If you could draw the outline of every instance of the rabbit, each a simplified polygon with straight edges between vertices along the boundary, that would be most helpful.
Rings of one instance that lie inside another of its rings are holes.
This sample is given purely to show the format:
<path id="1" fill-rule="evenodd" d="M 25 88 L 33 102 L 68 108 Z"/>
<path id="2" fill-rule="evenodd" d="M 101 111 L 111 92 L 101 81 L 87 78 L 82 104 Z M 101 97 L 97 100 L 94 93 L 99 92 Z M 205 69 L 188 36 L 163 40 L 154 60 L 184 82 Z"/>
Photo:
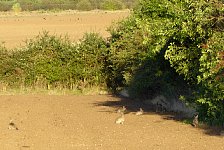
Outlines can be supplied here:
<path id="1" fill-rule="evenodd" d="M 13 130 L 18 130 L 18 128 L 15 124 L 14 122 L 13 124 L 13 120 L 10 120 L 10 122 L 8 128 L 8 129 Z"/>
<path id="2" fill-rule="evenodd" d="M 121 113 L 121 116 L 116 119 L 115 122 L 117 124 L 124 124 L 125 118 L 124 117 L 124 113 Z"/>
<path id="3" fill-rule="evenodd" d="M 140 108 L 140 110 L 136 112 L 136 115 L 142 115 L 144 112 L 142 108 Z"/>
<path id="4" fill-rule="evenodd" d="M 124 105 L 122 108 L 117 110 L 117 113 L 124 113 L 126 111 L 126 107 Z"/>
<path id="5" fill-rule="evenodd" d="M 192 126 L 197 127 L 198 127 L 199 123 L 198 119 L 198 115 L 199 114 L 195 115 L 193 121 Z"/>

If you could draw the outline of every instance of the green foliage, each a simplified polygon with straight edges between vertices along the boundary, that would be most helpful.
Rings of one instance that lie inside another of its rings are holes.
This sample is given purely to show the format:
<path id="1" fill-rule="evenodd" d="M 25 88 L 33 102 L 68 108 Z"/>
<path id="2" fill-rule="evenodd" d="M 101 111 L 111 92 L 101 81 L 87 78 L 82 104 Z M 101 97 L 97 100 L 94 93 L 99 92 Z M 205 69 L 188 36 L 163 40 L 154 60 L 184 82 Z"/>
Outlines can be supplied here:
<path id="1" fill-rule="evenodd" d="M 67 88 L 83 88 L 87 86 L 102 85 L 106 83 L 109 88 L 115 92 L 128 87 L 129 93 L 133 98 L 152 98 L 158 94 L 162 94 L 169 98 L 169 96 L 180 97 L 187 103 L 191 103 L 196 104 L 201 119 L 212 124 L 223 124 L 224 120 L 224 31 L 224 17 L 223 1 L 215 0 L 140 0 L 131 17 L 112 26 L 108 29 L 112 36 L 106 41 L 97 34 L 87 34 L 82 38 L 78 44 L 72 44 L 69 39 L 55 36 L 51 36 L 47 33 L 40 34 L 36 39 L 30 40 L 25 48 L 20 51 L 8 53 L 3 46 L 0 50 L 1 63 L 0 80 L 11 85 L 19 84 L 23 83 L 27 86 L 33 86 L 40 82 L 45 86 L 51 85 L 52 86 L 62 85 Z M 99 8 L 98 4 L 105 9 L 112 9 L 123 8 L 123 4 L 118 1 L 105 0 L 102 6 L 100 1 L 96 1 L 93 8 Z M 79 1 L 81 6 L 93 4 L 92 0 L 86 1 Z M 57 1 L 59 4 L 63 1 Z"/>
<path id="2" fill-rule="evenodd" d="M 16 15 L 20 12 L 22 11 L 22 9 L 20 5 L 20 3 L 15 3 L 14 5 L 13 3 L 12 10 L 14 11 Z"/>
<path id="3" fill-rule="evenodd" d="M 78 44 L 76 49 L 78 52 L 80 60 L 79 58 L 78 62 L 73 62 L 75 63 L 74 65 L 78 63 L 78 66 L 76 67 L 80 68 L 80 71 L 77 73 L 79 73 L 81 77 L 80 79 L 84 82 L 88 82 L 88 84 L 92 85 L 96 84 L 97 85 L 103 84 L 105 83 L 104 72 L 103 72 L 105 60 L 107 53 L 106 43 L 104 39 L 98 34 L 94 33 L 88 33 L 81 39 L 80 44 Z"/>
<path id="4" fill-rule="evenodd" d="M 7 11 L 11 10 L 12 6 L 14 3 L 14 1 L 0 1 L 0 11 Z"/>
<path id="5" fill-rule="evenodd" d="M 91 4 L 89 0 L 83 0 L 79 1 L 76 5 L 76 8 L 79 10 L 83 10 L 88 11 L 93 9 Z"/>
<path id="6" fill-rule="evenodd" d="M 0 79 L 1 83 L 12 85 L 14 83 L 19 82 L 21 81 L 20 74 L 21 73 L 20 69 L 17 68 L 17 60 L 14 60 L 13 53 L 14 52 L 7 51 L 7 49 L 5 47 L 1 46 L 0 51 L 0 60 L 1 58 L 0 65 L 1 68 L 0 73 Z M 18 84 L 14 84 L 13 86 L 18 86 Z M 14 76 L 12 75 L 13 73 L 14 75 Z"/>
<path id="7" fill-rule="evenodd" d="M 101 4 L 101 9 L 106 10 L 119 10 L 124 9 L 125 6 L 124 5 L 121 1 L 117 0 L 104 0 Z"/>
<path id="8" fill-rule="evenodd" d="M 0 59 L 1 57 L 0 62 L 0 66 L 1 70 L 0 71 L 0 76 L 1 74 L 0 78 L 4 78 L 2 77 L 5 76 L 6 72 L 3 70 L 6 70 L 6 68 L 10 67 L 5 65 L 7 63 L 4 63 L 10 60 L 9 54 L 6 49 L 3 45 L 0 45 Z"/>
<path id="9" fill-rule="evenodd" d="M 148 33 L 149 25 L 144 24 L 144 27 L 141 23 L 139 19 L 136 19 L 136 16 L 133 16 L 109 28 L 111 34 L 110 45 L 110 52 L 107 63 L 108 63 L 107 74 L 107 82 L 108 86 L 114 91 L 118 91 L 124 87 L 128 87 L 129 91 L 129 95 L 133 98 L 141 98 L 145 99 L 152 98 L 157 95 L 162 93 L 167 96 L 171 96 L 176 93 L 173 91 L 178 91 L 179 94 L 186 89 L 186 84 L 183 80 L 182 77 L 178 77 L 178 74 L 170 67 L 169 62 L 164 59 L 164 53 L 163 49 L 167 48 L 166 42 L 163 46 L 162 44 L 155 43 L 158 37 L 154 36 L 150 31 Z M 183 90 L 179 92 L 178 88 Z"/>
<path id="10" fill-rule="evenodd" d="M 217 5 L 221 2 L 209 3 L 204 1 L 196 2 L 192 1 L 184 3 L 191 7 L 185 8 L 184 17 L 180 17 L 174 21 L 178 22 L 176 26 L 178 30 L 174 34 L 172 37 L 172 41 L 167 51 L 165 56 L 170 62 L 172 67 L 174 67 L 178 73 L 184 75 L 186 80 L 190 81 L 192 85 L 197 85 L 197 92 L 195 92 L 195 102 L 199 105 L 198 109 L 206 121 L 212 122 L 215 124 L 224 122 L 223 110 L 224 106 L 223 102 L 224 100 L 223 77 L 223 70 L 222 55 L 224 46 L 223 35 L 223 31 L 220 32 L 220 26 L 217 30 L 217 22 L 224 13 Z M 219 80 L 216 80 L 218 76 Z"/>
<path id="11" fill-rule="evenodd" d="M 140 0 L 122 0 L 123 4 L 125 4 L 125 8 L 130 9 L 131 9 L 135 8 L 138 4 L 138 1 Z"/>
<path id="12" fill-rule="evenodd" d="M 111 34 L 110 45 L 110 49 L 107 62 L 107 82 L 109 87 L 114 91 L 118 90 L 123 87 L 128 85 L 136 69 L 143 64 L 144 60 L 148 57 L 148 45 L 144 45 L 142 42 L 142 39 L 144 32 L 138 29 L 135 22 L 134 18 L 129 18 L 128 20 L 120 22 L 119 24 L 110 27 L 109 30 Z"/>
<path id="13" fill-rule="evenodd" d="M 24 10 L 28 11 L 39 10 L 66 10 L 70 9 L 75 10 L 85 10 L 99 9 L 114 10 L 126 8 L 132 9 L 134 7 L 137 0 L 114 0 L 116 1 L 108 0 L 1 0 L 0 3 L 0 11 L 10 11 L 12 7 L 15 3 L 19 3 L 23 11 Z"/>
<path id="14" fill-rule="evenodd" d="M 212 122 L 223 122 L 223 106 L 224 108 L 223 99 L 224 95 L 223 88 L 223 62 L 222 58 L 223 54 L 223 29 L 222 25 L 223 15 L 223 3 L 218 1 L 213 1 L 209 2 L 201 0 L 195 1 L 171 1 L 163 0 L 158 2 L 153 0 L 149 1 L 142 0 L 136 12 L 139 23 L 145 26 L 150 34 L 154 37 L 155 41 L 158 45 L 153 48 L 156 51 L 162 51 L 161 46 L 165 48 L 165 58 L 169 60 L 170 64 L 179 74 L 184 76 L 185 80 L 189 82 L 193 89 L 195 89 L 193 101 L 198 104 L 198 109 L 205 120 Z M 149 41 L 146 37 L 145 41 L 148 43 Z M 193 102 L 189 98 L 188 102 Z M 167 44 L 167 47 L 163 46 Z"/>
<path id="15" fill-rule="evenodd" d="M 104 58 L 103 53 L 105 53 L 106 49 L 105 41 L 99 35 L 94 33 L 86 34 L 80 42 L 80 43 L 75 45 L 66 37 L 60 37 L 48 34 L 48 32 L 43 32 L 34 39 L 27 41 L 26 47 L 15 51 L 11 53 L 7 53 L 3 49 L 0 54 L 1 60 L 1 64 L 2 68 L 0 74 L 0 80 L 9 85 L 13 87 L 18 87 L 22 85 L 26 87 L 41 87 L 45 88 L 54 87 L 58 87 L 58 86 L 70 89 L 82 89 L 86 87 L 99 86 L 104 86 L 105 81 L 103 77 L 103 71 L 102 73 Z"/>
<path id="16" fill-rule="evenodd" d="M 128 86 L 130 94 L 134 97 L 149 97 L 158 94 L 171 93 L 179 95 L 185 94 L 185 102 L 197 104 L 201 117 L 206 121 L 215 124 L 224 122 L 224 94 L 223 83 L 224 77 L 223 73 L 224 67 L 223 54 L 224 56 L 223 25 L 224 20 L 223 18 L 224 10 L 222 1 L 186 0 L 177 0 L 173 1 L 163 0 L 158 1 L 154 0 L 140 0 L 139 4 L 132 15 L 129 19 L 118 24 L 120 25 L 109 30 L 112 36 L 110 48 L 110 55 L 109 60 L 111 76 L 109 82 L 115 90 Z"/>

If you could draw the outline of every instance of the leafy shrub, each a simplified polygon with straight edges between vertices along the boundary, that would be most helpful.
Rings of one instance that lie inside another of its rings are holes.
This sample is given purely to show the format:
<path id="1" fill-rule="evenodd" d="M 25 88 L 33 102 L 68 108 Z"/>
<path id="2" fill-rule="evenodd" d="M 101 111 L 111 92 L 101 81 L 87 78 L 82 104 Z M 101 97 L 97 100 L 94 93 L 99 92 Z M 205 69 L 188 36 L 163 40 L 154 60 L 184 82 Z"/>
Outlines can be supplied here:
<path id="1" fill-rule="evenodd" d="M 77 45 L 77 49 L 75 49 L 79 52 L 79 56 L 80 58 L 78 62 L 80 70 L 81 69 L 79 73 L 80 73 L 81 79 L 84 82 L 86 82 L 91 85 L 97 85 L 104 84 L 105 82 L 104 74 L 103 72 L 105 60 L 107 56 L 107 52 L 106 43 L 104 39 L 98 34 L 94 33 L 88 33 L 81 39 L 80 44 Z"/>
<path id="2" fill-rule="evenodd" d="M 15 3 L 14 5 L 13 3 L 12 10 L 14 11 L 17 16 L 18 14 L 18 13 L 22 11 L 22 9 L 20 5 L 20 3 Z"/>
<path id="3" fill-rule="evenodd" d="M 3 45 L 0 45 L 0 69 L 1 67 L 0 73 L 1 77 L 0 75 L 1 80 L 6 73 L 6 71 L 5 70 L 9 67 L 6 62 L 10 60 L 9 53 Z"/>
<path id="4" fill-rule="evenodd" d="M 222 123 L 224 119 L 223 110 L 224 110 L 223 99 L 224 95 L 223 88 L 223 58 L 222 60 L 223 52 L 223 28 L 221 27 L 222 21 L 222 17 L 224 13 L 222 8 L 223 2 L 219 1 L 209 2 L 201 0 L 197 1 L 169 1 L 165 0 L 157 1 L 149 0 L 151 1 L 141 0 L 139 5 L 135 12 L 136 21 L 140 28 L 144 28 L 148 36 L 142 40 L 144 41 L 142 42 L 154 44 L 151 48 L 152 51 L 161 53 L 169 62 L 172 68 L 174 68 L 179 75 L 184 76 L 185 80 L 191 85 L 191 89 L 194 89 L 194 95 L 193 99 L 188 99 L 188 102 L 193 102 L 197 104 L 202 118 L 207 121 L 215 123 Z M 160 62 L 160 59 L 156 60 Z"/>
<path id="5" fill-rule="evenodd" d="M 74 9 L 83 10 L 101 9 L 114 10 L 128 8 L 132 9 L 134 7 L 137 0 L 118 0 L 114 1 L 108 0 L 15 0 L 17 1 L 12 0 L 6 1 L 8 0 L 2 0 L 4 1 L 0 1 L 0 11 L 8 11 L 12 10 L 12 7 L 15 2 L 19 3 L 23 11 L 24 10 L 28 11 L 39 10 L 67 10 L 69 9 L 76 10 Z"/>
<path id="6" fill-rule="evenodd" d="M 106 0 L 101 3 L 101 7 L 100 8 L 104 10 L 119 10 L 124 9 L 124 5 L 121 1 L 117 0 Z"/>
<path id="7" fill-rule="evenodd" d="M 203 1 L 197 2 L 191 1 L 189 2 L 185 2 L 185 5 L 190 6 L 181 13 L 177 13 L 181 16 L 176 17 L 176 27 L 178 28 L 178 32 L 175 32 L 172 37 L 172 42 L 170 42 L 170 45 L 166 52 L 166 58 L 170 61 L 171 65 L 175 68 L 178 73 L 184 75 L 186 80 L 190 82 L 193 85 L 198 85 L 196 90 L 201 92 L 195 92 L 195 102 L 199 105 L 198 109 L 206 121 L 212 122 L 216 124 L 223 122 L 224 118 L 223 113 L 224 107 L 223 103 L 224 94 L 222 84 L 223 84 L 222 80 L 223 76 L 222 75 L 223 65 L 219 55 L 223 52 L 223 32 L 218 31 L 216 26 L 217 22 L 215 20 L 223 15 L 223 10 L 220 10 L 217 6 L 221 2 L 209 3 Z M 219 76 L 221 80 L 217 81 L 217 76 Z M 216 19 L 210 19 L 215 17 Z"/>
<path id="8" fill-rule="evenodd" d="M 180 94 L 185 94 L 187 102 L 197 104 L 201 119 L 214 124 L 219 124 L 223 122 L 224 118 L 224 108 L 223 99 L 224 95 L 223 82 L 223 51 L 224 47 L 223 36 L 223 2 L 219 1 L 210 2 L 202 0 L 195 1 L 191 0 L 181 1 L 180 0 L 174 1 L 163 0 L 159 1 L 149 0 L 141 0 L 130 20 L 123 21 L 116 27 L 109 31 L 112 36 L 110 48 L 109 63 L 111 74 L 108 78 L 110 79 L 113 89 L 117 89 L 128 86 L 130 93 L 133 97 L 152 97 L 156 94 Z M 190 93 L 185 91 L 192 91 Z"/>
<path id="9" fill-rule="evenodd" d="M 107 62 L 106 65 L 107 78 L 107 82 L 108 86 L 109 87 L 114 91 L 118 90 L 123 87 L 128 85 L 135 71 L 145 60 L 148 56 L 148 45 L 144 45 L 142 42 L 143 33 L 142 31 L 137 29 L 136 24 L 134 18 L 129 18 L 128 20 L 120 22 L 119 24 L 116 24 L 108 29 L 111 35 L 110 44 L 110 49 Z"/>
<path id="10" fill-rule="evenodd" d="M 27 41 L 26 47 L 15 51 L 10 54 L 6 52 L 2 51 L 0 56 L 4 57 L 3 61 L 0 65 L 3 66 L 0 73 L 1 81 L 3 81 L 14 87 L 20 86 L 21 84 L 26 87 L 41 87 L 45 88 L 54 87 L 62 87 L 71 89 L 75 89 L 77 88 L 82 89 L 86 87 L 97 86 L 104 86 L 104 81 L 103 74 L 102 70 L 104 66 L 103 64 L 105 60 L 102 54 L 106 52 L 106 47 L 104 39 L 97 34 L 93 33 L 85 35 L 79 44 L 74 45 L 67 37 L 59 37 L 51 34 L 50 36 L 48 32 L 44 32 L 33 39 Z M 5 57 L 4 55 L 9 56 Z"/>
<path id="11" fill-rule="evenodd" d="M 152 98 L 159 94 L 163 94 L 167 96 L 171 96 L 178 92 L 180 94 L 185 92 L 187 86 L 182 77 L 179 77 L 175 70 L 171 68 L 169 62 L 165 60 L 164 55 L 164 51 L 167 47 L 166 42 L 163 41 L 165 37 L 156 36 L 152 33 L 148 31 L 150 27 L 145 23 L 139 22 L 139 20 L 135 18 L 137 16 L 133 16 L 125 20 L 110 28 L 109 30 L 111 34 L 110 52 L 108 60 L 108 66 L 107 71 L 110 71 L 106 74 L 108 75 L 107 80 L 108 86 L 114 91 L 120 90 L 124 87 L 128 87 L 129 95 L 133 98 L 141 98 L 145 99 Z M 182 91 L 176 92 L 178 88 L 183 90 Z"/>
<path id="12" fill-rule="evenodd" d="M 20 65 L 16 63 L 18 62 L 16 61 L 18 60 L 14 59 L 14 52 L 8 51 L 7 50 L 5 47 L 1 46 L 0 49 L 0 60 L 1 58 L 0 65 L 1 68 L 0 73 L 0 79 L 1 83 L 2 83 L 16 87 L 18 87 L 20 83 L 18 83 L 22 81 L 22 70 L 18 67 L 16 67 Z"/>
<path id="13" fill-rule="evenodd" d="M 139 0 L 122 0 L 122 1 L 125 6 L 125 8 L 130 9 L 131 9 L 135 8 L 138 4 Z"/>
<path id="14" fill-rule="evenodd" d="M 12 10 L 12 7 L 14 3 L 14 1 L 0 1 L 0 11 L 7 11 Z"/>
<path id="15" fill-rule="evenodd" d="M 93 9 L 93 8 L 89 0 L 83 0 L 79 1 L 76 5 L 76 8 L 79 10 L 83 10 L 88 11 Z"/>

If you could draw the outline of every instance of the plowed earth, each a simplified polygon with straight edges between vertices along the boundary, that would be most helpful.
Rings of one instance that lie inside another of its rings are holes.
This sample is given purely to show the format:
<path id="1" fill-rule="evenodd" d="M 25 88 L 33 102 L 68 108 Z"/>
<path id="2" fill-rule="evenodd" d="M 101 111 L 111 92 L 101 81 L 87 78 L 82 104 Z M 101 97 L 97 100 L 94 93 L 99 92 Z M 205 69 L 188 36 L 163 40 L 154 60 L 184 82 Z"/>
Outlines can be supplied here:
<path id="1" fill-rule="evenodd" d="M 24 42 L 28 39 L 33 38 L 39 34 L 39 33 L 44 31 L 48 31 L 52 34 L 63 35 L 61 36 L 68 35 L 71 40 L 77 41 L 83 37 L 84 33 L 89 32 L 95 32 L 99 33 L 104 37 L 110 36 L 106 30 L 111 24 L 111 23 L 122 19 L 126 17 L 130 14 L 130 11 L 126 10 L 123 11 L 107 11 L 109 12 L 101 11 L 91 11 L 87 12 L 69 11 L 54 13 L 26 12 L 22 12 L 17 16 L 11 12 L 0 12 L 0 42 L 4 42 L 7 48 L 15 48 L 25 44 Z"/>
<path id="2" fill-rule="evenodd" d="M 170 150 L 220 150 L 224 149 L 224 137 L 219 135 L 219 130 L 213 130 L 206 128 L 193 128 L 191 125 L 183 123 L 170 114 L 156 114 L 153 109 L 142 104 L 127 99 L 123 99 L 107 95 L 76 96 L 70 95 L 64 96 L 38 95 L 24 95 L 0 96 L 0 149 L 3 150 L 81 150 Z M 87 12 L 76 12 L 71 11 L 60 13 L 23 13 L 16 16 L 11 13 L 0 13 L 0 41 L 4 41 L 6 47 L 11 48 L 19 47 L 27 39 L 35 37 L 40 32 L 44 30 L 49 31 L 53 34 L 67 34 L 72 40 L 76 41 L 82 37 L 85 32 L 98 32 L 105 37 L 109 36 L 106 28 L 114 21 L 124 18 L 130 14 L 128 11 L 112 12 L 103 12 L 99 11 Z M 120 116 L 115 110 L 124 105 L 127 107 L 124 124 L 115 124 L 115 119 Z M 138 116 L 134 115 L 141 106 L 145 112 L 143 115 Z"/>
<path id="3" fill-rule="evenodd" d="M 157 114 L 153 112 L 151 108 L 127 99 L 123 99 L 107 95 L 75 96 L 71 95 L 63 96 L 41 95 L 15 95 L 13 96 L 0 96 L 0 149 L 5 150 L 21 150 L 25 149 L 36 150 L 84 150 L 88 149 L 93 150 L 176 150 L 184 149 L 182 150 L 220 150 L 224 149 L 224 138 L 215 132 L 210 132 L 210 130 L 195 128 L 188 124 L 183 123 L 174 119 L 171 115 L 165 114 Z M 124 124 L 115 124 L 115 119 L 120 116 L 115 110 L 123 105 L 127 106 L 127 111 L 125 114 L 125 120 Z M 142 106 L 145 111 L 144 115 L 136 116 L 134 113 Z M 13 129 L 10 125 L 10 120 L 18 129 Z"/>

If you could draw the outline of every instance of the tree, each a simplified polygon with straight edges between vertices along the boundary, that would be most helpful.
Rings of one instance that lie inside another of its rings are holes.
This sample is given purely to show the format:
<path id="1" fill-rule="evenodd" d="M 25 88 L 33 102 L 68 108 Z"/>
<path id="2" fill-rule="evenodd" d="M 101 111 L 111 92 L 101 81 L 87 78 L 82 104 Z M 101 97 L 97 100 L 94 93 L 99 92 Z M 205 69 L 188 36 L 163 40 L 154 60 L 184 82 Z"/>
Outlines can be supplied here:
<path id="1" fill-rule="evenodd" d="M 159 85 L 164 86 L 164 84 L 178 86 L 177 82 L 182 83 L 171 78 L 173 74 L 176 77 L 172 70 L 179 74 L 179 78 L 183 77 L 190 87 L 192 94 L 190 97 L 186 97 L 187 103 L 191 102 L 197 104 L 201 117 L 206 121 L 216 123 L 222 123 L 224 120 L 224 67 L 223 59 L 224 53 L 224 14 L 223 1 L 215 0 L 140 0 L 139 4 L 132 15 L 131 19 L 124 21 L 116 30 L 112 30 L 112 50 L 117 54 L 112 56 L 120 57 L 119 61 L 114 64 L 118 71 L 121 80 L 124 85 L 130 85 L 125 79 L 127 73 L 129 73 L 129 81 L 135 77 L 137 70 L 143 67 L 143 74 L 134 82 L 140 82 L 140 79 L 144 79 L 140 85 L 145 87 L 138 91 L 141 94 L 149 92 L 146 87 L 153 86 L 154 81 L 162 80 Z M 135 51 L 139 51 L 141 54 L 142 47 L 147 54 L 141 55 L 127 55 Z M 128 44 L 127 40 L 131 41 L 137 37 L 137 35 L 140 35 L 138 39 L 138 44 Z M 147 65 L 136 65 L 139 59 L 141 63 Z M 122 49 L 122 45 L 131 46 L 131 48 L 123 47 Z M 127 54 L 125 58 L 122 58 L 123 54 Z M 160 78 L 154 78 L 157 74 Z M 167 60 L 169 63 L 169 67 L 167 67 Z M 124 63 L 119 67 L 120 62 Z M 158 90 L 162 90 L 162 88 L 158 88 Z M 122 66 L 126 69 L 121 69 Z M 126 68 L 133 68 L 129 70 Z"/>

